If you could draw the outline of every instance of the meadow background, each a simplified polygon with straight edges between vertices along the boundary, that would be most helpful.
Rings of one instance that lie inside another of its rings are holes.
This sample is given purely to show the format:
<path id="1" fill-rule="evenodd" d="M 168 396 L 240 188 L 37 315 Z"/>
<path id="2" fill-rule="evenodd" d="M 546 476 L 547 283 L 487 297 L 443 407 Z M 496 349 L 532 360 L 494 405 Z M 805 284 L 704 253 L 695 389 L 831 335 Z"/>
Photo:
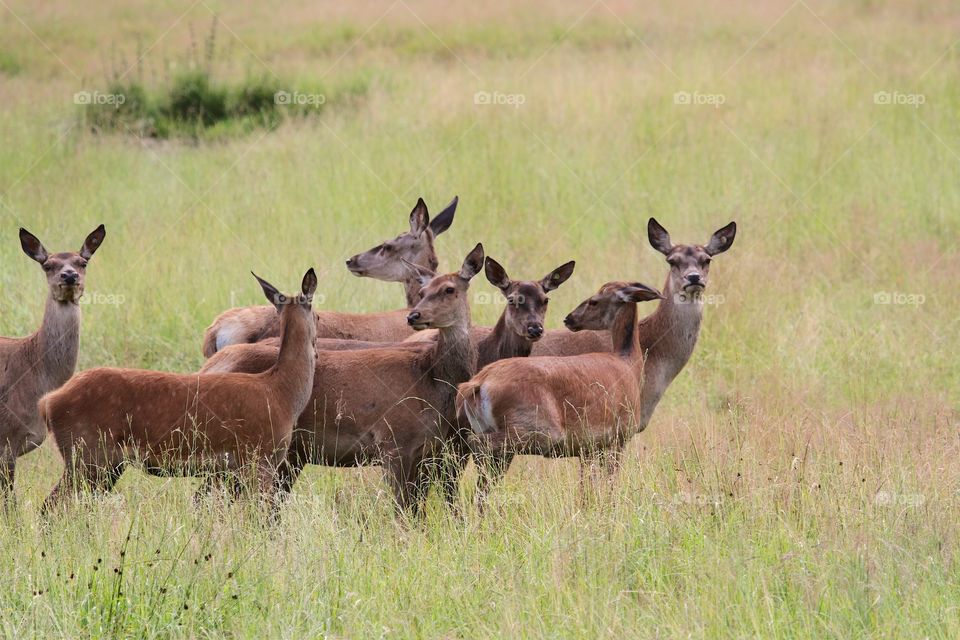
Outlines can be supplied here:
<path id="1" fill-rule="evenodd" d="M 655 215 L 677 242 L 702 242 L 732 218 L 740 227 L 734 247 L 714 261 L 701 340 L 690 363 L 669 389 L 647 431 L 635 438 L 617 482 L 581 482 L 579 461 L 519 460 L 484 515 L 451 516 L 434 500 L 423 523 L 397 523 L 378 470 L 309 469 L 277 528 L 264 530 L 246 504 L 191 509 L 193 482 L 126 473 L 116 493 L 45 527 L 35 510 L 60 473 L 60 457 L 47 445 L 18 465 L 19 515 L 0 524 L 0 633 L 6 636 L 266 637 L 960 637 L 958 366 L 960 195 L 960 7 L 945 1 L 630 3 L 617 0 L 465 3 L 413 0 L 356 3 L 180 1 L 0 2 L 0 335 L 26 335 L 40 324 L 46 287 L 38 267 L 20 252 L 16 228 L 28 227 L 52 250 L 76 250 L 96 223 L 106 223 L 107 238 L 88 271 L 80 369 L 109 364 L 190 372 L 201 366 L 201 332 L 225 307 L 262 302 L 250 268 L 288 290 L 310 264 L 319 268 L 323 308 L 371 312 L 403 306 L 400 286 L 351 277 L 344 259 L 402 231 L 418 195 L 436 212 L 457 193 L 461 199 L 454 226 L 436 241 L 443 269 L 453 270 L 477 240 L 516 278 L 537 278 L 568 259 L 577 259 L 576 275 L 551 296 L 550 326 L 606 280 L 629 278 L 662 285 L 667 264 L 646 242 L 646 219 Z M 216 51 L 208 67 L 225 86 L 262 78 L 282 87 L 338 96 L 305 116 L 283 117 L 272 127 L 227 127 L 207 137 L 150 138 L 93 130 L 73 94 L 105 90 L 120 72 L 154 90 L 197 65 L 215 23 Z M 473 287 L 495 301 L 474 306 L 475 323 L 493 323 L 502 307 L 492 287 L 480 277 Z"/>

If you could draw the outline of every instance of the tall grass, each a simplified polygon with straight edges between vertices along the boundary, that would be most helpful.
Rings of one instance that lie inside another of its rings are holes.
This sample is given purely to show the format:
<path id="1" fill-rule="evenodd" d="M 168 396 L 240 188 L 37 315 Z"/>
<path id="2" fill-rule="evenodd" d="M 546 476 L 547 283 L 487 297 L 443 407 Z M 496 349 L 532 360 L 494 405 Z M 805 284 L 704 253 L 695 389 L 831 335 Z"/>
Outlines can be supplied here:
<path id="1" fill-rule="evenodd" d="M 248 504 L 190 507 L 194 482 L 125 474 L 115 498 L 94 500 L 45 528 L 34 513 L 61 468 L 49 445 L 20 461 L 20 514 L 0 530 L 4 635 L 191 637 L 209 635 L 330 636 L 957 637 L 957 502 L 958 304 L 952 291 L 960 232 L 960 138 L 952 5 L 679 5 L 651 10 L 606 7 L 567 3 L 466 9 L 470 22 L 439 2 L 342 8 L 292 5 L 276 16 L 253 4 L 225 8 L 219 16 L 236 36 L 230 82 L 270 70 L 303 86 L 376 72 L 363 100 L 332 105 L 322 116 L 217 139 L 217 144 L 156 143 L 87 133 L 74 126 L 76 79 L 14 20 L 0 24 L 21 69 L 0 86 L 0 183 L 1 335 L 25 335 L 39 324 L 45 287 L 36 266 L 20 253 L 14 232 L 25 225 L 52 250 L 76 249 L 97 222 L 109 233 L 89 268 L 80 367 L 115 365 L 189 371 L 199 368 L 201 330 L 225 307 L 261 301 L 248 270 L 290 283 L 312 263 L 321 275 L 322 308 L 373 311 L 402 305 L 399 286 L 353 278 L 342 259 L 401 231 L 419 194 L 435 211 L 455 193 L 462 197 L 455 223 L 437 242 L 442 268 L 452 269 L 477 240 L 516 278 L 537 277 L 568 258 L 578 260 L 574 278 L 551 295 L 550 326 L 606 280 L 631 278 L 662 285 L 667 265 L 645 242 L 645 220 L 654 214 L 679 242 L 701 242 L 732 218 L 740 225 L 733 249 L 714 260 L 701 342 L 614 480 L 581 480 L 577 462 L 523 459 L 494 494 L 492 510 L 456 519 L 433 501 L 423 523 L 398 523 L 376 470 L 310 469 L 276 528 L 263 528 Z M 86 14 L 64 6 L 58 21 L 23 4 L 10 5 L 72 68 L 93 76 L 100 63 L 91 44 L 111 41 L 113 25 L 157 38 L 188 6 L 144 8 L 141 16 L 108 2 Z M 210 20 L 199 6 L 162 40 L 156 55 L 182 50 L 190 21 Z M 491 324 L 501 309 L 498 303 L 474 306 L 475 323 Z M 877 92 L 925 97 L 922 105 L 886 104 Z"/>

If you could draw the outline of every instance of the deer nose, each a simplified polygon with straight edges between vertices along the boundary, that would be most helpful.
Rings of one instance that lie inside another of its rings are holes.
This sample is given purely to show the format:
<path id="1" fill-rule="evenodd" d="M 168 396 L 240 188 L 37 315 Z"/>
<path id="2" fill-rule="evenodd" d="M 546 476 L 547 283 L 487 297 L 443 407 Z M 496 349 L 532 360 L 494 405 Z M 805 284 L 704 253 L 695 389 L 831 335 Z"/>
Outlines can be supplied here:
<path id="1" fill-rule="evenodd" d="M 527 333 L 530 338 L 537 339 L 542 337 L 544 330 L 542 325 L 538 324 L 532 324 L 527 327 Z"/>
<path id="2" fill-rule="evenodd" d="M 76 272 L 64 272 L 59 275 L 65 284 L 72 285 L 77 283 L 78 275 Z"/>
<path id="3" fill-rule="evenodd" d="M 357 260 L 356 256 L 353 256 L 346 261 L 346 266 L 349 268 L 356 266 Z"/>
<path id="4" fill-rule="evenodd" d="M 574 321 L 572 315 L 573 314 L 569 314 L 565 317 L 563 322 L 565 326 L 570 327 L 573 323 Z"/>
<path id="5" fill-rule="evenodd" d="M 421 316 L 420 312 L 414 311 L 408 314 L 407 319 L 408 324 L 412 325 L 417 323 Z"/>
<path id="6" fill-rule="evenodd" d="M 692 284 L 699 284 L 701 281 L 701 275 L 698 273 L 691 273 L 686 276 L 688 281 Z"/>

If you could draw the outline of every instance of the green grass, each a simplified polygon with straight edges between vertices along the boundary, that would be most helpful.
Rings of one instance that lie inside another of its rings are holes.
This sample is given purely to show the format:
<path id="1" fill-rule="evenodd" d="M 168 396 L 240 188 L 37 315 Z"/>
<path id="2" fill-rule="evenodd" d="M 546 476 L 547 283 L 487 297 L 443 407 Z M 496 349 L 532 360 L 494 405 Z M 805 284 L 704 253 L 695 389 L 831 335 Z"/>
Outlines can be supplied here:
<path id="1" fill-rule="evenodd" d="M 60 473 L 60 458 L 49 444 L 19 462 L 20 517 L 1 526 L 0 632 L 7 636 L 274 637 L 958 637 L 960 592 L 957 410 L 960 399 L 960 304 L 953 292 L 960 232 L 960 90 L 956 79 L 955 8 L 944 2 L 911 7 L 895 3 L 681 6 L 632 11 L 589 4 L 495 5 L 465 15 L 434 1 L 383 6 L 322 10 L 303 2 L 279 12 L 252 4 L 215 6 L 233 51 L 217 77 L 231 86 L 274 74 L 305 92 L 333 86 L 354 97 L 326 105 L 322 118 L 285 119 L 275 127 L 228 128 L 200 142 L 92 135 L 77 124 L 73 93 L 100 87 L 101 50 L 161 39 L 143 62 L 145 86 L 166 86 L 162 61 L 189 46 L 191 24 L 209 24 L 210 10 L 198 5 L 163 36 L 190 4 L 61 8 L 47 15 L 22 2 L 9 5 L 79 77 L 79 81 L 11 15 L 0 27 L 19 68 L 0 85 L 0 297 L 0 335 L 26 335 L 40 323 L 45 285 L 39 269 L 20 252 L 15 230 L 25 225 L 52 250 L 75 249 L 100 221 L 108 236 L 88 269 L 88 296 L 113 294 L 113 302 L 85 305 L 80 369 L 111 364 L 188 372 L 199 368 L 201 331 L 226 307 L 262 301 L 249 269 L 289 289 L 310 264 L 318 268 L 322 308 L 374 311 L 402 305 L 399 286 L 351 277 L 342 260 L 400 232 L 418 195 L 435 211 L 459 193 L 461 202 L 453 228 L 436 241 L 443 269 L 453 269 L 478 240 L 514 277 L 537 278 L 570 258 L 578 261 L 572 280 L 551 295 L 550 327 L 606 280 L 630 278 L 661 286 L 667 266 L 645 241 L 646 218 L 654 214 L 679 242 L 701 242 L 732 218 L 740 225 L 735 246 L 714 261 L 709 290 L 723 301 L 708 308 L 697 351 L 662 402 L 648 430 L 632 441 L 624 468 L 613 484 L 581 482 L 576 461 L 519 460 L 487 514 L 454 519 L 434 500 L 423 523 L 397 523 L 377 470 L 309 469 L 279 527 L 264 530 L 246 505 L 190 507 L 194 480 L 158 480 L 130 470 L 112 499 L 93 501 L 44 529 L 35 510 Z M 873 102 L 879 91 L 924 95 L 921 107 Z M 720 107 L 675 104 L 677 93 L 724 96 Z M 920 305 L 874 304 L 884 291 L 922 295 Z M 476 92 L 524 97 L 521 105 L 475 104 Z M 490 324 L 501 310 L 498 304 L 474 308 L 475 323 Z"/>

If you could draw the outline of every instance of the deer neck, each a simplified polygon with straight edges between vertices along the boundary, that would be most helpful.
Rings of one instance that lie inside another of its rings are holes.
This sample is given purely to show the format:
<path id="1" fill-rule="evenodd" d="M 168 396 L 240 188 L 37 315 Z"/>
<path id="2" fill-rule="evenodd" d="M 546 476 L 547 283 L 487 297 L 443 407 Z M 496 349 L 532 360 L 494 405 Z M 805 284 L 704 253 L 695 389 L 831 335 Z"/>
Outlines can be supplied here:
<path id="1" fill-rule="evenodd" d="M 287 388 L 296 389 L 308 397 L 312 390 L 312 384 L 308 385 L 303 383 L 310 377 L 304 376 L 304 372 L 309 372 L 314 369 L 316 361 L 316 351 L 310 337 L 308 322 L 313 322 L 312 318 L 305 318 L 294 309 L 289 307 L 281 317 L 281 341 L 277 363 L 273 370 L 281 385 Z M 302 401 L 306 402 L 306 396 Z"/>
<path id="2" fill-rule="evenodd" d="M 477 357 L 477 350 L 471 339 L 469 314 L 465 321 L 439 329 L 437 342 L 433 352 L 435 356 L 432 364 L 433 376 L 442 385 L 448 388 L 452 395 L 455 395 L 457 385 L 470 379 L 476 373 Z"/>
<path id="3" fill-rule="evenodd" d="M 514 357 L 526 357 L 530 355 L 534 343 L 519 336 L 507 327 L 506 318 L 507 311 L 505 310 L 494 327 L 486 337 L 478 343 L 478 360 L 477 365 L 479 369 L 494 361 Z"/>
<path id="4" fill-rule="evenodd" d="M 57 388 L 66 382 L 72 375 L 76 367 L 79 349 L 79 338 L 81 313 L 79 305 L 75 302 L 60 302 L 48 297 L 41 327 L 33 337 L 34 363 L 41 363 L 41 368 L 49 389 Z"/>
<path id="5" fill-rule="evenodd" d="M 701 299 L 692 299 L 678 300 L 669 276 L 662 292 L 664 297 L 660 302 L 655 312 L 643 320 L 639 326 L 640 345 L 647 355 L 647 365 L 666 373 L 670 381 L 680 371 L 692 355 L 698 339 L 703 313 L 703 303 Z"/>
<path id="6" fill-rule="evenodd" d="M 411 308 L 420 302 L 421 298 L 420 289 L 421 291 L 421 285 L 418 279 L 412 277 L 403 281 L 405 295 L 406 299 L 407 307 Z"/>
<path id="7" fill-rule="evenodd" d="M 616 315 L 610 330 L 614 352 L 629 360 L 638 362 L 642 366 L 643 360 L 639 342 L 637 326 L 637 303 L 633 302 L 623 303 Z"/>

